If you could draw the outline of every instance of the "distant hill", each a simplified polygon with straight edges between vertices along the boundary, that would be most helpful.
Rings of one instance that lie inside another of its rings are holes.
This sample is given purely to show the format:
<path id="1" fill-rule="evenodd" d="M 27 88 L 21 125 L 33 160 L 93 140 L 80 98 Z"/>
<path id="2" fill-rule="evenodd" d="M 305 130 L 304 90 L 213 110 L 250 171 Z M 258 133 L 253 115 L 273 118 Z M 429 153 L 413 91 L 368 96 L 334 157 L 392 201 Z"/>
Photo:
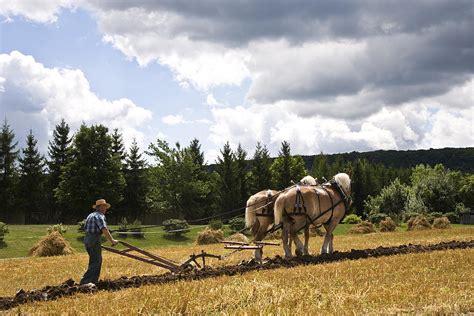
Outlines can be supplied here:
<path id="1" fill-rule="evenodd" d="M 441 163 L 447 168 L 451 170 L 458 170 L 463 172 L 474 173 L 474 147 L 466 148 L 447 148 L 439 149 L 398 151 L 396 150 L 380 150 L 368 152 L 355 152 L 336 154 L 325 154 L 330 164 L 340 157 L 347 161 L 354 161 L 358 159 L 365 159 L 373 163 L 379 163 L 388 167 L 403 168 L 410 168 L 420 164 L 424 164 L 433 165 Z M 310 156 L 302 156 L 305 162 L 306 168 L 311 169 L 314 159 L 317 155 Z"/>

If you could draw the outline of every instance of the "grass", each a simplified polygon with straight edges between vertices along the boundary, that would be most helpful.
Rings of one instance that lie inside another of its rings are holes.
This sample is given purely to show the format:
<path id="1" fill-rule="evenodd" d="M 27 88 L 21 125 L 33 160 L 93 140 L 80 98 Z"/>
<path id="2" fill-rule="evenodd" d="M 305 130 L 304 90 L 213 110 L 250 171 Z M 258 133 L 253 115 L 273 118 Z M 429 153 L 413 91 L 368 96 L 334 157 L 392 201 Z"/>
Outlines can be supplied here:
<path id="1" fill-rule="evenodd" d="M 6 235 L 4 246 L 0 245 L 0 259 L 24 257 L 28 256 L 29 251 L 33 245 L 47 233 L 47 229 L 50 225 L 8 225 L 10 233 Z M 198 233 L 206 227 L 202 225 L 191 226 L 191 231 L 180 238 L 167 235 L 161 227 L 146 229 L 147 233 L 144 238 L 134 238 L 130 236 L 122 239 L 141 248 L 151 248 L 177 246 L 180 245 L 186 246 L 194 244 Z M 64 236 L 75 250 L 79 252 L 86 252 L 81 238 L 83 235 L 77 232 L 77 225 L 63 225 L 67 230 Z M 346 234 L 352 225 L 348 224 L 341 224 L 337 226 L 334 235 Z M 231 232 L 226 224 L 223 231 L 227 237 Z M 117 234 L 113 234 L 114 238 L 121 239 Z M 109 229 L 115 229 L 119 226 L 110 226 Z"/>
<path id="2" fill-rule="evenodd" d="M 101 292 L 91 295 L 82 294 L 49 302 L 39 302 L 26 304 L 9 311 L 13 313 L 49 313 L 136 314 L 140 312 L 166 314 L 292 314 L 302 311 L 306 314 L 342 314 L 447 313 L 466 313 L 474 311 L 474 276 L 471 269 L 474 264 L 474 249 L 468 249 L 340 262 L 314 266 L 301 266 L 289 269 L 279 269 L 268 271 L 256 271 L 244 275 L 162 285 L 149 286 L 112 292 Z M 0 296 L 12 296 L 20 287 L 26 290 L 42 287 L 49 284 L 58 284 L 69 278 L 79 280 L 87 265 L 87 255 L 80 254 L 51 258 L 25 258 L 4 260 L 0 261 Z M 474 226 L 466 226 L 440 230 L 381 233 L 363 235 L 340 235 L 335 238 L 335 248 L 341 251 L 411 243 L 416 244 L 426 244 L 452 240 L 470 240 L 474 238 Z M 110 253 L 104 253 L 104 263 L 101 278 L 115 279 L 124 276 L 164 273 L 162 269 Z M 211 253 L 222 254 L 227 252 L 219 245 L 193 246 L 174 246 L 157 248 L 152 251 L 181 263 L 191 253 L 204 249 Z M 213 265 L 234 264 L 251 257 L 251 252 L 241 252 L 227 258 L 224 262 L 213 261 Z M 312 237 L 310 247 L 310 253 L 317 253 L 322 241 L 322 237 Z M 272 256 L 283 253 L 281 247 L 266 247 L 265 255 Z"/>

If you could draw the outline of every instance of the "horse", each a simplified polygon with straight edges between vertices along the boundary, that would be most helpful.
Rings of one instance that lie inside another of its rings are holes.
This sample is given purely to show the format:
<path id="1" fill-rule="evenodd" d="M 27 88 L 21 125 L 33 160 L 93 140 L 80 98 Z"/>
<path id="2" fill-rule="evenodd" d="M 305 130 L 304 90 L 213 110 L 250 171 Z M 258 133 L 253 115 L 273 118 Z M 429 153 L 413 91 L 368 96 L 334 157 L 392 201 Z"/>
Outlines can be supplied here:
<path id="1" fill-rule="evenodd" d="M 324 225 L 326 232 L 323 244 L 321 248 L 321 253 L 333 253 L 333 231 L 345 214 L 351 202 L 351 181 L 349 176 L 344 173 L 337 173 L 332 180 L 319 186 L 296 186 L 279 195 L 275 202 L 274 212 L 275 218 L 275 225 L 283 223 L 283 227 L 282 240 L 286 258 L 292 258 L 291 248 L 291 244 L 288 240 L 289 237 L 294 240 L 296 247 L 296 255 L 309 255 L 308 247 L 309 237 L 306 231 L 311 223 L 315 226 Z M 297 236 L 298 230 L 305 228 L 305 240 L 304 246 Z"/>
<path id="2" fill-rule="evenodd" d="M 273 190 L 263 190 L 253 195 L 247 200 L 246 207 L 245 216 L 246 228 L 250 228 L 255 241 L 262 241 L 266 234 L 269 228 L 274 222 L 274 203 L 277 197 L 281 192 Z M 316 179 L 311 176 L 307 176 L 300 180 L 301 185 L 316 185 L 317 183 Z M 262 260 L 263 250 L 258 248 L 255 252 L 255 259 Z M 309 233 L 309 227 L 308 229 L 308 235 Z"/>

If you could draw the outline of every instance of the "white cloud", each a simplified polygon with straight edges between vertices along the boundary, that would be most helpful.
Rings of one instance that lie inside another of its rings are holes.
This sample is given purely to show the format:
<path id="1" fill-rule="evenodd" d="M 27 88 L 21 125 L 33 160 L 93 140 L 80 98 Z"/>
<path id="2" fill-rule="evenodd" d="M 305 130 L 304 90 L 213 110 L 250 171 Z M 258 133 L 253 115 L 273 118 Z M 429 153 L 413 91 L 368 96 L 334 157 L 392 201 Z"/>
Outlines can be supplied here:
<path id="1" fill-rule="evenodd" d="M 100 99 L 91 91 L 89 83 L 80 69 L 48 68 L 33 59 L 34 58 L 13 50 L 10 54 L 0 54 L 0 73 L 3 78 L 1 85 L 0 100 L 3 111 L 9 120 L 16 120 L 17 130 L 27 130 L 30 126 L 43 135 L 46 139 L 41 139 L 43 150 L 46 146 L 47 137 L 63 117 L 72 130 L 76 130 L 84 122 L 88 124 L 103 124 L 111 129 L 117 128 L 122 132 L 127 146 L 135 136 L 139 144 L 145 138 L 141 129 L 152 117 L 152 112 L 137 105 L 131 100 L 124 98 L 110 101 L 105 99 Z"/>
<path id="2" fill-rule="evenodd" d="M 41 1 L 29 0 L 5 0 L 1 2 L 0 11 L 0 15 L 5 16 L 7 21 L 12 20 L 10 16 L 22 16 L 31 21 L 39 23 L 53 23 L 57 21 L 60 12 L 62 8 L 72 8 L 76 1 L 72 0 L 45 0 Z"/>
<path id="3" fill-rule="evenodd" d="M 206 104 L 210 106 L 217 106 L 218 104 L 218 103 L 214 96 L 212 95 L 214 94 L 208 94 L 206 100 Z"/>
<path id="4" fill-rule="evenodd" d="M 185 123 L 185 121 L 181 115 L 168 115 L 163 117 L 162 118 L 161 120 L 164 124 L 169 125 L 175 125 Z"/>

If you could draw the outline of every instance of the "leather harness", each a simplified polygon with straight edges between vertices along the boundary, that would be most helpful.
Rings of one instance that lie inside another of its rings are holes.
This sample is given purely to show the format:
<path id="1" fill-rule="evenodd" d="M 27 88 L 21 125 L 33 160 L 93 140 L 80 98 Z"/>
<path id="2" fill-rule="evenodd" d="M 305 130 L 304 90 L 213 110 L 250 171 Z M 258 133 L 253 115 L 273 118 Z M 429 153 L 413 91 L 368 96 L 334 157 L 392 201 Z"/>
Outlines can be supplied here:
<path id="1" fill-rule="evenodd" d="M 264 206 L 261 213 L 256 213 L 256 216 L 259 217 L 269 217 L 274 218 L 273 205 L 274 204 L 272 191 L 268 189 L 267 194 L 267 195 Z"/>

